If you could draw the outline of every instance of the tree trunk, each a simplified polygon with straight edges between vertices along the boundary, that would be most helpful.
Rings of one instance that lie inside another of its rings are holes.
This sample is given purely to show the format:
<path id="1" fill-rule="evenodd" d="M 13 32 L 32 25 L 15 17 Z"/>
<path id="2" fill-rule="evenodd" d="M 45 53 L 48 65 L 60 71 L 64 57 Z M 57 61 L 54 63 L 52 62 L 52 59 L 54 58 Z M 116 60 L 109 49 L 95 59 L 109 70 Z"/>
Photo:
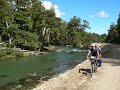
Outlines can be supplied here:
<path id="1" fill-rule="evenodd" d="M 12 38 L 9 38 L 9 43 L 11 46 L 12 42 Z"/>
<path id="2" fill-rule="evenodd" d="M 12 39 L 10 33 L 8 33 L 9 41 L 10 46 L 12 42 Z M 9 25 L 7 20 L 6 19 L 6 24 L 7 30 L 9 27 Z"/>
<path id="3" fill-rule="evenodd" d="M 8 21 L 6 19 L 6 27 L 9 28 Z"/>
<path id="4" fill-rule="evenodd" d="M 47 41 L 49 44 L 50 32 L 49 30 L 51 29 L 49 27 L 46 31 L 47 35 Z"/>
<path id="5" fill-rule="evenodd" d="M 10 34 L 8 34 L 9 39 L 9 43 L 11 46 L 12 42 L 12 39 Z"/>
<path id="6" fill-rule="evenodd" d="M 43 38 L 45 36 L 46 28 L 47 27 L 44 27 L 42 33 Z"/>

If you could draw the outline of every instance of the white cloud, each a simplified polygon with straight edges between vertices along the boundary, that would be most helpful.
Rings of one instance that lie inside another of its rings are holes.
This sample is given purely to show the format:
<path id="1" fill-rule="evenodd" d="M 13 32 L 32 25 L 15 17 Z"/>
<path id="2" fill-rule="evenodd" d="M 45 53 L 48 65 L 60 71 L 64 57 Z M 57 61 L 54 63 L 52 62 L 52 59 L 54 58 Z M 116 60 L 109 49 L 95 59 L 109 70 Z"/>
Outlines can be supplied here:
<path id="1" fill-rule="evenodd" d="M 92 18 L 96 17 L 105 18 L 109 17 L 110 16 L 103 10 L 97 13 L 97 14 L 89 16 Z"/>
<path id="2" fill-rule="evenodd" d="M 109 17 L 109 15 L 103 10 L 101 11 L 97 14 L 99 17 L 104 17 L 102 18 L 106 17 Z"/>
<path id="3" fill-rule="evenodd" d="M 52 6 L 55 10 L 56 17 L 62 17 L 60 16 L 65 15 L 63 14 L 65 13 L 60 11 L 58 6 L 54 4 L 49 1 L 43 1 L 43 5 L 47 10 L 51 9 Z"/>
<path id="4" fill-rule="evenodd" d="M 43 1 L 43 6 L 48 10 L 52 7 L 52 3 L 48 1 Z"/>

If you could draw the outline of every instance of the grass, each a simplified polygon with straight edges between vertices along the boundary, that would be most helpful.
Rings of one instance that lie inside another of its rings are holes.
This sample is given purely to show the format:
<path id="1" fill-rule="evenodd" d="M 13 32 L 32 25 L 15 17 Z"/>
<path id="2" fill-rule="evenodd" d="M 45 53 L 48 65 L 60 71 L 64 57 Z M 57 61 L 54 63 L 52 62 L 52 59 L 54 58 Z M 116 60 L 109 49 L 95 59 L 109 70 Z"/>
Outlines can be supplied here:
<path id="1" fill-rule="evenodd" d="M 29 55 L 21 51 L 15 50 L 14 50 L 11 48 L 6 48 L 1 50 L 0 51 L 0 58 L 11 57 L 18 57 L 29 56 Z"/>

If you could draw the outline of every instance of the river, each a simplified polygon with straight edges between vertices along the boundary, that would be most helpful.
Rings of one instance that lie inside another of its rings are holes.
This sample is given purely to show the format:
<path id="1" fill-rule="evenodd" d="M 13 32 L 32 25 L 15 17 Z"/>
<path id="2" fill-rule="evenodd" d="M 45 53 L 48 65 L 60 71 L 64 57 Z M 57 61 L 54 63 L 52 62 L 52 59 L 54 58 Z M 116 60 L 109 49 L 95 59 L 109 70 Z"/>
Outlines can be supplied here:
<path id="1" fill-rule="evenodd" d="M 79 63 L 83 62 L 85 59 L 85 50 L 82 50 L 78 48 L 64 47 L 60 46 L 62 47 L 57 47 L 57 49 L 53 52 L 48 53 L 48 54 L 38 56 L 34 56 L 18 58 L 6 58 L 5 60 L 1 60 L 0 63 L 0 87 L 4 89 L 5 87 L 12 88 L 9 86 L 13 86 L 16 82 L 17 83 L 21 84 L 20 83 L 19 79 L 20 80 L 24 78 L 28 77 L 29 74 L 36 74 L 42 76 L 42 77 L 47 76 L 52 77 L 61 73 L 65 72 L 65 71 L 74 67 Z"/>

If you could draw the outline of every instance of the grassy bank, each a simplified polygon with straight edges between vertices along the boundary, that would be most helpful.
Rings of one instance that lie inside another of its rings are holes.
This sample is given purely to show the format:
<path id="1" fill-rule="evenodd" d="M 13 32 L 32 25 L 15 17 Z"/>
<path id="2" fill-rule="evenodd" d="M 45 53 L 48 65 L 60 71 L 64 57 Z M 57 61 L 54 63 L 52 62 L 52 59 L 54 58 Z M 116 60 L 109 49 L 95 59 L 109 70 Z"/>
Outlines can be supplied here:
<path id="1" fill-rule="evenodd" d="M 36 55 L 47 54 L 49 52 L 54 51 L 55 47 L 51 45 L 47 46 L 49 47 L 44 47 L 43 51 L 42 52 L 38 51 L 22 50 L 21 48 L 14 48 L 2 47 L 0 51 L 0 59 L 8 57 L 22 57 L 27 56 Z"/>
<path id="2" fill-rule="evenodd" d="M 15 50 L 11 49 L 13 48 L 6 48 L 1 50 L 0 51 L 0 58 L 13 57 L 19 57 L 28 56 L 32 54 L 21 52 L 23 51 Z"/>

